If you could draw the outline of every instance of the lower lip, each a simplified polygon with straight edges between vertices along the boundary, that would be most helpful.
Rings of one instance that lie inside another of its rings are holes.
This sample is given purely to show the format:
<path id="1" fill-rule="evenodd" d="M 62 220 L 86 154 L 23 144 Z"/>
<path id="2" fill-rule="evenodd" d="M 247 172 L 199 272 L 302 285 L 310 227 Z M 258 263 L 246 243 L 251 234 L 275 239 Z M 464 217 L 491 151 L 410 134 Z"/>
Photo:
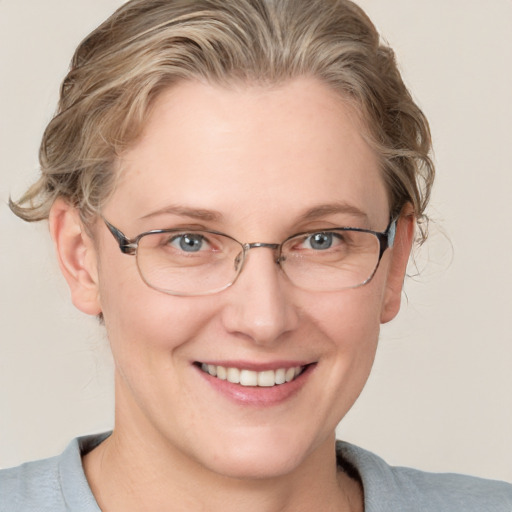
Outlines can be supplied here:
<path id="1" fill-rule="evenodd" d="M 310 363 L 297 378 L 290 382 L 270 387 L 250 386 L 244 386 L 214 377 L 203 371 L 196 366 L 195 368 L 205 380 L 212 388 L 232 401 L 242 405 L 267 407 L 280 404 L 294 396 L 304 386 L 314 369 L 315 365 Z"/>

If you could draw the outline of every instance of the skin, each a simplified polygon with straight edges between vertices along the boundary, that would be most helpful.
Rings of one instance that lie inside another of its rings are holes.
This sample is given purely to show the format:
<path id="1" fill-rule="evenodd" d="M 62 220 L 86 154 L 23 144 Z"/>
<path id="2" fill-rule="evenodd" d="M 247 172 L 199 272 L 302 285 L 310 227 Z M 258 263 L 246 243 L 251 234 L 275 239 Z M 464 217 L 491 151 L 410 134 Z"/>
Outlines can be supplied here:
<path id="1" fill-rule="evenodd" d="M 140 279 L 133 256 L 123 255 L 100 219 L 93 228 L 94 240 L 87 235 L 75 210 L 59 199 L 51 210 L 50 225 L 63 273 L 69 284 L 74 304 L 89 315 L 102 312 L 115 361 L 116 417 L 114 434 L 83 459 L 87 478 L 102 510 L 243 510 L 247 511 L 362 510 L 362 492 L 358 483 L 335 470 L 334 429 L 361 393 L 375 357 L 380 324 L 390 320 L 398 313 L 403 278 L 415 229 L 411 214 L 400 218 L 394 249 L 387 250 L 373 279 L 363 287 L 336 292 L 309 292 L 293 286 L 275 264 L 271 249 L 253 249 L 236 284 L 214 296 L 176 297 L 153 290 Z M 178 226 L 195 226 L 222 231 L 244 242 L 279 242 L 298 231 L 346 225 L 384 231 L 388 224 L 390 207 L 376 157 L 364 140 L 356 114 L 335 94 L 317 80 L 302 78 L 275 87 L 249 86 L 227 88 L 187 81 L 165 92 L 157 99 L 141 139 L 118 160 L 119 185 L 103 209 L 103 215 L 130 238 L 146 230 Z M 314 362 L 314 368 L 296 394 L 281 403 L 269 405 L 243 405 L 220 394 L 193 365 L 197 361 L 246 361 L 265 364 L 277 361 Z M 218 212 L 216 218 L 161 211 L 175 206 Z M 327 204 L 345 205 L 338 211 L 317 208 Z M 317 216 L 304 218 L 306 211 L 316 208 Z"/>

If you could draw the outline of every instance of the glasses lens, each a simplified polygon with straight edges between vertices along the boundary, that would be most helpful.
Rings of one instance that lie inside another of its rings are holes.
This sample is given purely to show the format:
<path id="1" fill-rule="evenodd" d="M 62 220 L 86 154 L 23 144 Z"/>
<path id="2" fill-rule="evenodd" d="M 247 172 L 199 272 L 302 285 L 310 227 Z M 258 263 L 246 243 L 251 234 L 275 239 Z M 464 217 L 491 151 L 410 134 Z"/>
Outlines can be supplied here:
<path id="1" fill-rule="evenodd" d="M 238 271 L 233 262 L 243 249 L 239 243 L 226 236 L 209 232 L 197 231 L 171 231 L 173 232 L 153 233 L 145 234 L 139 241 L 137 252 L 137 262 L 140 274 L 145 282 L 153 288 L 173 295 L 200 295 L 219 291 L 230 285 L 236 277 Z"/>
<path id="2" fill-rule="evenodd" d="M 289 279 L 298 287 L 312 291 L 333 291 L 356 287 L 365 283 L 373 276 L 379 261 L 380 244 L 378 239 L 373 233 L 347 229 L 340 229 L 304 234 L 287 240 L 282 249 L 282 266 Z"/>

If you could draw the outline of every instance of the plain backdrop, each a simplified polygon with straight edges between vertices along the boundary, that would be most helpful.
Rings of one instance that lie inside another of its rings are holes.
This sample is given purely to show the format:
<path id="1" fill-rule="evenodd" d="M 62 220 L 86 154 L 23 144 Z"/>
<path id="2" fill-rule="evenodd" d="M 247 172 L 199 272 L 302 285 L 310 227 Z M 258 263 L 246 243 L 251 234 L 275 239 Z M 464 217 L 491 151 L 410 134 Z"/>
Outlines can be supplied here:
<path id="1" fill-rule="evenodd" d="M 512 481 L 512 230 L 512 169 L 510 153 L 512 145 L 512 0 L 449 0 L 359 0 L 395 51 L 408 86 L 431 121 L 438 174 L 430 211 L 434 219 L 430 242 L 416 256 L 421 275 L 406 280 L 403 307 L 397 320 L 383 328 L 377 360 L 365 392 L 338 429 L 338 436 L 376 452 L 393 464 L 414 466 L 425 470 L 462 472 Z M 0 0 L 0 468 L 59 453 L 73 436 L 111 429 L 113 420 L 112 366 L 103 329 L 72 307 L 66 286 L 56 265 L 46 223 L 27 224 L 16 218 L 6 206 L 9 195 L 18 196 L 37 176 L 37 153 L 40 137 L 55 108 L 59 86 L 76 44 L 122 2 L 117 0 Z"/>

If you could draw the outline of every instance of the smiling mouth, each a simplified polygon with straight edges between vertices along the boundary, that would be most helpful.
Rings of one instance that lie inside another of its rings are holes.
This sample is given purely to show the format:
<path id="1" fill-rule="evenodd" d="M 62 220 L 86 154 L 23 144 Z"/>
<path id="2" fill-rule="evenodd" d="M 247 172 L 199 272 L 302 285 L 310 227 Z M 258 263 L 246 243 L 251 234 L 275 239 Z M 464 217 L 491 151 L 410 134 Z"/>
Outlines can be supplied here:
<path id="1" fill-rule="evenodd" d="M 199 368 L 204 372 L 215 378 L 243 386 L 260 387 L 270 387 L 282 385 L 290 382 L 294 380 L 304 372 L 308 365 L 285 368 L 280 368 L 275 370 L 257 371 L 232 367 L 227 367 L 202 363 L 196 363 Z"/>

